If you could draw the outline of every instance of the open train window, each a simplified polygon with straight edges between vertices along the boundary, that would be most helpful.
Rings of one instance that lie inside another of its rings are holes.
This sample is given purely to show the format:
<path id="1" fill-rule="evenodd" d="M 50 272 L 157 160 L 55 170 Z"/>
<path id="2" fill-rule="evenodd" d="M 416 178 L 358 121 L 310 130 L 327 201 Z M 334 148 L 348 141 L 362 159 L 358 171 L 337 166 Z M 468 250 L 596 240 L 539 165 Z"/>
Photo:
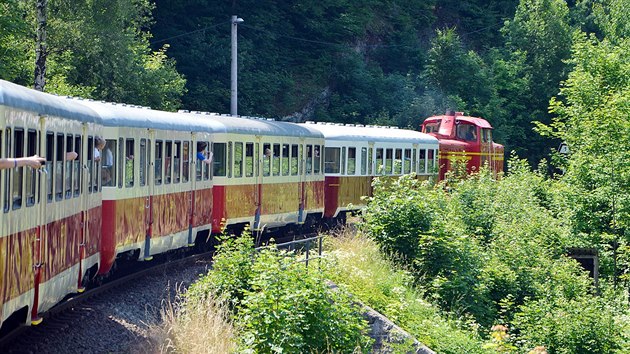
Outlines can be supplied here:
<path id="1" fill-rule="evenodd" d="M 203 166 L 204 180 L 212 180 L 214 173 L 212 165 L 204 163 L 202 164 Z M 205 142 L 207 146 L 207 150 L 211 152 L 207 155 L 207 158 L 211 158 L 210 157 L 214 158 L 214 151 L 210 149 L 215 147 L 208 142 Z"/>
<path id="2" fill-rule="evenodd" d="M 181 157 L 182 161 L 182 182 L 185 183 L 189 181 L 190 167 L 190 142 L 188 141 L 184 141 L 182 147 L 182 153 Z"/>
<path id="3" fill-rule="evenodd" d="M 427 171 L 428 173 L 432 173 L 433 172 L 435 163 L 434 162 L 435 154 L 435 150 L 434 149 L 430 149 L 428 150 L 427 167 Z"/>
<path id="4" fill-rule="evenodd" d="M 376 151 L 376 167 L 377 173 L 375 174 L 385 174 L 384 152 L 383 148 L 377 148 Z"/>
<path id="5" fill-rule="evenodd" d="M 273 176 L 277 176 L 280 175 L 280 144 L 273 144 L 272 166 Z"/>
<path id="6" fill-rule="evenodd" d="M 477 128 L 475 125 L 463 123 L 459 123 L 461 124 L 457 124 L 456 133 L 457 138 L 461 140 L 474 142 L 472 141 L 477 141 Z"/>
<path id="7" fill-rule="evenodd" d="M 55 178 L 55 199 L 58 201 L 63 199 L 64 189 L 65 174 L 64 167 L 65 145 L 65 141 L 64 136 L 61 132 L 56 135 L 55 156 L 54 168 Z"/>
<path id="8" fill-rule="evenodd" d="M 114 155 L 114 161 L 119 161 L 117 162 L 118 184 L 118 188 L 122 188 L 124 184 L 125 159 L 124 144 L 124 140 L 122 137 L 118 139 L 118 154 Z M 113 185 L 116 186 L 115 182 Z M 115 169 L 113 172 L 117 171 Z"/>
<path id="9" fill-rule="evenodd" d="M 254 175 L 256 176 L 260 176 L 260 166 L 259 164 L 261 155 L 260 154 L 260 145 L 259 143 L 255 143 L 254 148 L 254 159 L 255 157 L 254 166 L 255 164 L 254 170 L 255 168 Z"/>
<path id="10" fill-rule="evenodd" d="M 171 167 L 173 156 L 172 143 L 171 141 L 167 141 L 165 142 L 164 169 L 164 184 L 169 184 L 171 183 L 172 171 L 172 165 Z"/>
<path id="11" fill-rule="evenodd" d="M 148 162 L 147 155 L 147 140 L 145 139 L 141 139 L 140 142 L 139 168 L 139 174 L 140 186 L 145 186 L 146 184 L 147 160 Z"/>
<path id="12" fill-rule="evenodd" d="M 416 156 L 417 158 L 417 153 L 416 148 L 413 148 L 412 151 L 412 156 L 411 160 L 412 164 L 411 168 L 411 172 L 416 173 L 417 173 L 417 161 Z"/>
<path id="13" fill-rule="evenodd" d="M 284 176 L 288 176 L 290 173 L 290 157 L 289 144 L 284 144 L 282 145 L 281 154 L 281 174 Z"/>
<path id="14" fill-rule="evenodd" d="M 313 146 L 311 145 L 307 145 L 306 148 L 306 175 L 310 175 L 312 174 L 313 166 L 312 167 L 313 161 Z"/>
<path id="15" fill-rule="evenodd" d="M 12 199 L 12 209 L 14 210 L 22 208 L 23 186 L 23 175 L 25 170 L 24 166 L 12 169 L 13 178 Z M 14 128 L 14 153 L 13 157 L 17 158 L 24 157 L 24 130 L 20 128 Z"/>
<path id="16" fill-rule="evenodd" d="M 7 169 L 5 174 L 4 195 L 4 211 L 5 213 L 9 211 L 12 203 L 11 184 L 12 170 Z M 6 157 L 11 157 L 11 145 L 12 137 L 11 132 L 12 132 L 10 128 L 7 128 L 5 132 L 6 135 L 4 152 Z"/>
<path id="17" fill-rule="evenodd" d="M 341 153 L 341 149 L 337 147 L 326 147 L 324 151 L 324 167 L 325 165 L 324 171 L 325 173 L 334 174 L 338 174 L 340 171 Z"/>
<path id="18" fill-rule="evenodd" d="M 181 141 L 175 141 L 173 145 L 173 183 L 180 183 L 181 177 Z"/>
<path id="19" fill-rule="evenodd" d="M 254 144 L 252 143 L 246 143 L 245 148 L 245 175 L 246 177 L 250 177 L 254 176 L 254 167 L 255 163 L 254 156 Z"/>
<path id="20" fill-rule="evenodd" d="M 493 142 L 492 141 L 492 133 L 491 129 L 487 128 L 483 128 L 482 130 L 481 128 L 482 134 L 482 142 L 487 143 Z"/>
<path id="21" fill-rule="evenodd" d="M 263 176 L 268 176 L 270 175 L 271 167 L 272 153 L 271 148 L 271 144 L 265 143 L 267 144 L 263 144 Z"/>
<path id="22" fill-rule="evenodd" d="M 226 149 L 226 143 L 213 143 L 213 172 L 214 176 L 226 176 L 226 156 L 227 158 Z"/>
<path id="23" fill-rule="evenodd" d="M 135 147 L 135 143 L 134 139 L 126 139 L 125 144 L 125 166 L 124 170 L 125 178 L 125 187 L 134 187 L 135 153 L 134 149 Z"/>
<path id="24" fill-rule="evenodd" d="M 117 149 L 117 141 L 113 139 L 107 139 L 105 146 L 101 152 L 101 187 L 111 187 L 116 186 L 116 158 L 118 150 Z"/>
<path id="25" fill-rule="evenodd" d="M 242 177 L 243 175 L 243 143 L 241 142 L 237 142 L 235 143 L 234 144 L 234 177 Z"/>
<path id="26" fill-rule="evenodd" d="M 228 144 L 227 155 L 228 153 L 227 166 L 227 177 L 232 177 L 232 173 L 233 155 L 233 144 L 234 143 L 230 142 Z"/>
<path id="27" fill-rule="evenodd" d="M 356 148 L 354 147 L 349 147 L 347 148 L 348 152 L 347 171 L 348 176 L 349 175 L 354 175 L 356 172 Z"/>
<path id="28" fill-rule="evenodd" d="M 321 151 L 323 151 L 322 146 L 316 145 L 315 144 L 313 152 L 314 158 L 314 174 L 320 174 L 322 169 L 322 166 Z"/>
<path id="29" fill-rule="evenodd" d="M 411 161 L 412 163 L 411 154 L 411 149 L 406 149 L 404 150 L 403 163 L 403 172 L 404 174 L 408 174 L 411 173 Z"/>
<path id="30" fill-rule="evenodd" d="M 25 170 L 26 184 L 25 188 L 26 196 L 26 206 L 29 207 L 35 205 L 36 201 L 36 180 L 37 172 L 35 169 L 29 168 Z M 38 144 L 38 133 L 34 130 L 28 130 L 27 135 L 27 147 L 26 156 L 32 156 L 38 154 L 37 148 Z"/>
<path id="31" fill-rule="evenodd" d="M 361 152 L 361 172 L 360 170 L 361 175 L 366 175 L 367 171 L 367 155 L 368 157 L 367 149 L 366 147 L 362 147 Z"/>
<path id="32" fill-rule="evenodd" d="M 384 174 L 389 175 L 393 174 L 393 149 L 386 149 L 385 152 L 385 169 Z"/>
<path id="33" fill-rule="evenodd" d="M 403 167 L 402 153 L 402 149 L 395 149 L 394 152 L 393 170 L 393 174 L 394 174 L 398 175 L 402 173 Z"/>
<path id="34" fill-rule="evenodd" d="M 426 173 L 426 149 L 421 149 L 419 150 L 418 167 L 418 173 L 422 174 L 425 173 Z"/>
<path id="35" fill-rule="evenodd" d="M 292 145 L 291 146 L 291 154 L 290 163 L 291 175 L 297 175 L 299 170 L 298 145 L 294 144 Z"/>
<path id="36" fill-rule="evenodd" d="M 435 122 L 427 123 L 424 128 L 424 133 L 438 133 L 441 121 L 442 120 Z"/>
<path id="37" fill-rule="evenodd" d="M 346 157 L 346 147 L 342 147 L 341 150 L 341 159 L 340 174 L 345 174 L 346 172 L 346 162 L 347 164 Z"/>
<path id="38" fill-rule="evenodd" d="M 87 192 L 90 194 L 96 191 L 96 186 L 94 172 L 94 162 L 93 158 L 94 154 L 94 140 L 93 136 L 88 136 L 87 145 L 87 157 L 86 161 L 87 171 Z"/>
<path id="39" fill-rule="evenodd" d="M 162 174 L 163 152 L 163 141 L 159 140 L 156 141 L 155 150 L 155 169 L 154 179 L 155 185 L 161 185 L 162 183 Z"/>
<path id="40" fill-rule="evenodd" d="M 65 171 L 64 190 L 64 194 L 66 199 L 72 198 L 72 190 L 74 173 L 73 168 L 73 161 L 68 161 L 65 157 L 68 152 L 74 151 L 73 144 L 73 135 L 66 135 L 66 148 L 62 158 L 63 158 Z"/>
<path id="41" fill-rule="evenodd" d="M 82 175 L 81 170 L 81 161 L 83 160 L 82 153 L 82 143 L 81 136 L 77 135 L 74 140 L 74 150 L 78 155 L 76 159 L 72 162 L 74 173 L 73 171 L 74 177 L 74 182 L 73 186 L 74 192 L 74 196 L 77 197 L 81 194 L 81 187 L 82 183 L 81 178 Z"/>
<path id="42" fill-rule="evenodd" d="M 374 170 L 373 167 L 374 158 L 373 153 L 373 147 L 369 147 L 368 150 L 368 158 L 367 162 L 368 166 L 368 175 L 372 175 Z"/>
<path id="43" fill-rule="evenodd" d="M 46 179 L 47 199 L 49 203 L 53 201 L 54 185 L 54 179 L 55 175 L 53 165 L 54 167 L 54 162 L 55 150 L 54 146 L 55 142 L 54 133 L 52 132 L 46 132 L 46 150 L 45 154 L 46 158 L 46 163 L 45 167 L 48 172 L 46 175 Z"/>

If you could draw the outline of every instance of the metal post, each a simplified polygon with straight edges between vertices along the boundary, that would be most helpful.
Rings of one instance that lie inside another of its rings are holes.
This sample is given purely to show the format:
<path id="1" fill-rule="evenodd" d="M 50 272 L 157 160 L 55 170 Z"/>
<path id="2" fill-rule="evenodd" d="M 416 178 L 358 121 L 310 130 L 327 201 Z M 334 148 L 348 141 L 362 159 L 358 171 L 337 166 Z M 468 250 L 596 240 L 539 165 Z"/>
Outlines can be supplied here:
<path id="1" fill-rule="evenodd" d="M 237 27 L 238 23 L 242 23 L 244 20 L 233 15 L 231 19 L 231 116 L 237 116 L 237 99 L 238 101 L 237 92 Z"/>

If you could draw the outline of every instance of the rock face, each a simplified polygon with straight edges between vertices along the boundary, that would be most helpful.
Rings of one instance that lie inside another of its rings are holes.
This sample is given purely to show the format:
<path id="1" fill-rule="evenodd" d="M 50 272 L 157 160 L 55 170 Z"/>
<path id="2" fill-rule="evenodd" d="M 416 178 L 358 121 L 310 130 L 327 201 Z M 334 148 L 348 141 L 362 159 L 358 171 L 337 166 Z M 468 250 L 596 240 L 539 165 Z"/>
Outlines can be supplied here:
<path id="1" fill-rule="evenodd" d="M 370 328 L 370 337 L 375 339 L 372 353 L 399 353 L 436 354 L 433 351 L 415 339 L 408 333 L 378 312 L 367 306 L 363 305 L 364 316 L 368 321 Z"/>

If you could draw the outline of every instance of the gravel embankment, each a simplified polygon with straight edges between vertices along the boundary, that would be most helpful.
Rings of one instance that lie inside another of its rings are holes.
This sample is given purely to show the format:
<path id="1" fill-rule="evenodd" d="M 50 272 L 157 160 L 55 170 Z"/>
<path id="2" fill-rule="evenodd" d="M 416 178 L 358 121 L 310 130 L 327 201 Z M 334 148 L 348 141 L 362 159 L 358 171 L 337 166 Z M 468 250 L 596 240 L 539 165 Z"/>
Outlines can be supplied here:
<path id="1" fill-rule="evenodd" d="M 166 301 L 175 299 L 178 290 L 184 289 L 197 279 L 200 274 L 206 274 L 209 266 L 208 262 L 199 262 L 193 266 L 175 266 L 158 276 L 149 276 L 91 299 L 85 304 L 59 316 L 65 320 L 52 319 L 30 329 L 10 348 L 4 348 L 9 353 L 119 353 L 144 352 L 142 344 L 147 342 L 149 326 L 162 322 L 160 312 Z"/>

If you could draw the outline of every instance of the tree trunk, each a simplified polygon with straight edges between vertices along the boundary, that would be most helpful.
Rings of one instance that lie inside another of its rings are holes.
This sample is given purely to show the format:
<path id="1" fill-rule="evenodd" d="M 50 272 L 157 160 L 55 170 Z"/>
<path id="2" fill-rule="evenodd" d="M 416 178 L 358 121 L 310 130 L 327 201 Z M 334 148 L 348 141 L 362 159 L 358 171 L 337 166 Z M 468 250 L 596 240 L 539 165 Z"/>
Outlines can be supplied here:
<path id="1" fill-rule="evenodd" d="M 46 64 L 47 51 L 46 40 L 46 34 L 47 16 L 46 12 L 47 6 L 47 0 L 37 0 L 36 7 L 37 26 L 36 41 L 36 47 L 35 70 L 34 74 L 35 76 L 34 89 L 41 91 L 44 91 L 45 84 Z"/>

